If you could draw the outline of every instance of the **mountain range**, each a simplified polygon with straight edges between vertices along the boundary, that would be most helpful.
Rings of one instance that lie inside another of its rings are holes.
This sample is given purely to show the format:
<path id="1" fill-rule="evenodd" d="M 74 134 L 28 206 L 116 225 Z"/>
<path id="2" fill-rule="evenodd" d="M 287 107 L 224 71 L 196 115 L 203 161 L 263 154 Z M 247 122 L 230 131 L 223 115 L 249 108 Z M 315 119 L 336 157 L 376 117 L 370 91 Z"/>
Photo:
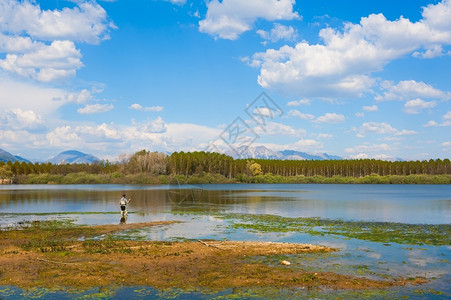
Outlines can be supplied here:
<path id="1" fill-rule="evenodd" d="M 6 162 L 9 161 L 15 162 L 16 161 L 29 163 L 30 161 L 23 158 L 19 156 L 12 155 L 12 154 L 2 149 L 0 149 L 0 161 Z"/>
<path id="2" fill-rule="evenodd" d="M 83 153 L 79 151 L 73 150 L 69 150 L 60 153 L 56 156 L 47 161 L 53 164 L 78 163 L 92 163 L 96 161 L 100 161 L 100 159 L 90 154 Z M 19 156 L 16 156 L 0 148 L 0 160 L 5 162 L 9 161 L 16 162 L 16 161 L 30 163 L 30 161 Z"/>
<path id="3" fill-rule="evenodd" d="M 100 161 L 100 159 L 90 154 L 86 154 L 79 151 L 73 150 L 69 150 L 60 153 L 56 156 L 48 161 L 53 164 L 61 164 L 70 163 L 68 164 L 77 163 L 92 163 L 98 161 Z"/>
<path id="4" fill-rule="evenodd" d="M 236 148 L 225 151 L 224 153 L 235 158 L 240 158 L 247 159 L 245 158 L 264 159 L 289 160 L 341 160 L 342 158 L 334 155 L 330 155 L 326 153 L 319 153 L 313 154 L 299 151 L 291 150 L 275 151 L 268 148 L 264 146 L 258 146 L 254 147 L 248 146 L 241 146 Z"/>
<path id="5" fill-rule="evenodd" d="M 314 153 L 316 154 L 292 150 L 275 151 L 263 146 L 257 146 L 253 147 L 249 146 L 242 146 L 237 148 L 231 149 L 222 153 L 231 156 L 236 159 L 238 158 L 249 159 L 264 159 L 287 160 L 339 160 L 343 158 L 325 153 Z M 96 161 L 100 161 L 100 159 L 93 155 L 74 150 L 69 150 L 60 153 L 47 161 L 53 164 L 78 163 L 92 163 Z M 0 148 L 0 160 L 5 162 L 10 161 L 14 162 L 16 161 L 29 163 L 30 161 L 19 156 L 16 156 Z"/>

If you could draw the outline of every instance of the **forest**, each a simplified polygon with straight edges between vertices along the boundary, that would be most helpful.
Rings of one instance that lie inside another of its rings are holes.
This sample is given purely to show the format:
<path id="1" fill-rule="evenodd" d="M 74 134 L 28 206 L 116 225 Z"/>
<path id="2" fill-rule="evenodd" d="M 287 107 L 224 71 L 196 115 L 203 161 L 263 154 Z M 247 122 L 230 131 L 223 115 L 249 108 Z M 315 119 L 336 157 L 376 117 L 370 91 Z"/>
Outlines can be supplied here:
<path id="1" fill-rule="evenodd" d="M 16 162 L 0 162 L 0 179 L 11 178 L 14 183 L 138 183 L 142 184 L 153 183 L 220 183 L 241 182 L 264 183 L 375 183 L 451 183 L 451 163 L 449 159 L 433 159 L 421 161 L 387 161 L 371 159 L 347 160 L 280 160 L 258 159 L 235 159 L 224 154 L 207 152 L 175 152 L 170 155 L 142 150 L 130 155 L 121 155 L 120 160 L 116 162 L 100 161 L 89 164 L 61 164 Z"/>

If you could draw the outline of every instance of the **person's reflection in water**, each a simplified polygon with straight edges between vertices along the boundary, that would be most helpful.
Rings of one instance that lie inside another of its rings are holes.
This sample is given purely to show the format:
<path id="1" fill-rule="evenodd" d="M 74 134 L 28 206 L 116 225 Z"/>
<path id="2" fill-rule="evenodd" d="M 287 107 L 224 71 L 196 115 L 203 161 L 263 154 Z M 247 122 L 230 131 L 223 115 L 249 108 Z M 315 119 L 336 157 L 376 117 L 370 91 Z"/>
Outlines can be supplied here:
<path id="1" fill-rule="evenodd" d="M 120 222 L 120 224 L 126 224 L 127 218 L 125 217 L 121 217 Z"/>

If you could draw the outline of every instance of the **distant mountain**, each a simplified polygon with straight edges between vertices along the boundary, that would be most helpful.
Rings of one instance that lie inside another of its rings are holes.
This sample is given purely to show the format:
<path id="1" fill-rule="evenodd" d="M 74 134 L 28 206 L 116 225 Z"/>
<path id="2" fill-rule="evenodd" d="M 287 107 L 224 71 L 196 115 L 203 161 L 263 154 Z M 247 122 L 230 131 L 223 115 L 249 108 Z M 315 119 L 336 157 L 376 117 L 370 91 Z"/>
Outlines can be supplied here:
<path id="1" fill-rule="evenodd" d="M 2 149 L 0 149 L 0 161 L 7 162 L 9 161 L 14 162 L 16 161 L 29 163 L 30 161 L 23 158 L 19 156 L 16 156 Z"/>
<path id="2" fill-rule="evenodd" d="M 236 151 L 229 150 L 224 153 L 235 158 L 245 158 L 266 159 L 289 160 L 339 160 L 343 158 L 335 155 L 330 155 L 326 153 L 314 154 L 292 150 L 275 151 L 267 148 L 264 146 L 258 146 L 254 147 L 246 146 L 243 146 L 236 148 Z"/>
<path id="3" fill-rule="evenodd" d="M 92 155 L 83 153 L 79 151 L 73 150 L 69 150 L 60 153 L 56 156 L 48 161 L 53 164 L 63 164 L 70 163 L 68 164 L 77 163 L 92 163 L 98 161 L 100 161 L 100 159 Z"/>
<path id="4" fill-rule="evenodd" d="M 276 151 L 269 149 L 264 146 L 250 147 L 246 146 L 242 146 L 238 148 L 237 147 L 236 151 L 229 151 L 225 153 L 235 158 L 250 158 L 271 159 L 282 159 L 283 155 Z"/>

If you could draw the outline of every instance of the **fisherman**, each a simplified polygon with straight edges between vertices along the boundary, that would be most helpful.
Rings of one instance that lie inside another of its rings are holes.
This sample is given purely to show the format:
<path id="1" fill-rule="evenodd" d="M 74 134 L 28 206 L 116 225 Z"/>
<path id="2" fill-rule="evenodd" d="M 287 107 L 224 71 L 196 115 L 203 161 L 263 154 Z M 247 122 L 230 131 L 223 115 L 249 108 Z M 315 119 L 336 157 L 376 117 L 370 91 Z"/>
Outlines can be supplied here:
<path id="1" fill-rule="evenodd" d="M 122 197 L 119 202 L 120 207 L 121 211 L 121 218 L 126 218 L 127 216 L 127 207 L 131 199 L 127 199 L 125 194 L 123 194 Z"/>

